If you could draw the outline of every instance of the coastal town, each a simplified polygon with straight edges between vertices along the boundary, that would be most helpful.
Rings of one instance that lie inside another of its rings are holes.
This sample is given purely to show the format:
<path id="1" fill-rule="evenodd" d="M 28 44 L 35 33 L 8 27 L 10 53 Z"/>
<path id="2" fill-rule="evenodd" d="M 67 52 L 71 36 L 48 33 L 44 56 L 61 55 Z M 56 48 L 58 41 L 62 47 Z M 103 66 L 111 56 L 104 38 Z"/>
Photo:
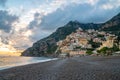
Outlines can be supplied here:
<path id="1" fill-rule="evenodd" d="M 117 36 L 114 34 L 109 33 L 102 31 L 100 31 L 92 29 L 87 30 L 83 30 L 80 28 L 75 31 L 77 32 L 74 32 L 67 36 L 66 39 L 62 40 L 58 42 L 57 41 L 58 48 L 56 52 L 59 52 L 60 56 L 64 56 L 69 55 L 69 56 L 82 55 L 111 55 L 116 52 L 119 51 L 120 47 L 120 42 L 118 40 L 118 36 Z"/>

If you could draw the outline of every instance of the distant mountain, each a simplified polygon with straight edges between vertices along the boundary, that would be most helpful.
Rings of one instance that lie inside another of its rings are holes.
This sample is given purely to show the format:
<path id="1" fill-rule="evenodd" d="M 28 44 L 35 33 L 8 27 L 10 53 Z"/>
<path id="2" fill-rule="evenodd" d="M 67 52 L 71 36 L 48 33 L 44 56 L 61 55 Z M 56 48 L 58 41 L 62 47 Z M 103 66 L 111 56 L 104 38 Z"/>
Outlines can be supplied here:
<path id="1" fill-rule="evenodd" d="M 33 44 L 33 46 L 29 48 L 22 53 L 22 56 L 52 56 L 50 55 L 54 56 L 54 55 L 56 56 L 55 52 L 57 48 L 57 47 L 56 43 L 61 40 L 65 39 L 67 35 L 71 34 L 71 33 L 76 31 L 76 29 L 81 28 L 84 30 L 91 29 L 99 30 L 110 31 L 114 31 L 112 30 L 117 31 L 119 31 L 120 29 L 120 14 L 118 14 L 118 15 L 114 17 L 110 20 L 105 23 L 101 24 L 88 23 L 88 24 L 79 23 L 78 21 L 71 21 L 67 24 L 64 26 L 59 28 L 53 33 L 49 36 L 45 38 L 40 40 Z"/>
<path id="2" fill-rule="evenodd" d="M 115 16 L 111 19 L 105 23 L 103 23 L 101 28 L 99 30 L 107 31 L 112 32 L 116 33 L 114 32 L 120 32 L 120 12 L 119 14 Z"/>

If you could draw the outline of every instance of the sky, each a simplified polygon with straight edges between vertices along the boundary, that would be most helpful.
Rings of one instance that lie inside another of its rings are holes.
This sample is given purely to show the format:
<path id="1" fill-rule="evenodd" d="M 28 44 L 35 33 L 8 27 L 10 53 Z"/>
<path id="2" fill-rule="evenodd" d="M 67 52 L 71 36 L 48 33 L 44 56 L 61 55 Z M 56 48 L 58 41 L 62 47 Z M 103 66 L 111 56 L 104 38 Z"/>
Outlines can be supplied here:
<path id="1" fill-rule="evenodd" d="M 57 28 L 62 26 L 66 24 L 70 21 L 72 21 L 76 20 L 82 23 L 101 23 L 105 22 L 110 19 L 114 16 L 120 12 L 120 0 L 0 0 L 0 45 L 9 45 L 15 48 L 20 49 L 25 49 L 31 46 L 32 46 L 33 43 L 49 35 L 57 29 Z"/>

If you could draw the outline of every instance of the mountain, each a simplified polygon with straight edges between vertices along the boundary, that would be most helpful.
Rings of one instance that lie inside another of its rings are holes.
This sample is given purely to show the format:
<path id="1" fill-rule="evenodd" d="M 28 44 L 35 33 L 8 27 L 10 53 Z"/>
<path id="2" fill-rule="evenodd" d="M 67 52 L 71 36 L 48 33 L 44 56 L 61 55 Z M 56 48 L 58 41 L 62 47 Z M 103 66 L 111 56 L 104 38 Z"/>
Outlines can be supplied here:
<path id="1" fill-rule="evenodd" d="M 49 36 L 45 38 L 40 40 L 33 44 L 33 46 L 29 48 L 22 53 L 22 56 L 48 56 L 52 54 L 53 55 L 54 55 L 53 52 L 54 54 L 57 48 L 56 42 L 57 42 L 66 38 L 66 36 L 70 34 L 75 31 L 77 30 L 75 29 L 82 28 L 83 30 L 90 29 L 97 29 L 101 26 L 98 24 L 91 23 L 85 24 L 80 23 L 77 21 L 70 21 L 69 23 L 64 26 L 59 28 L 53 33 Z"/>
<path id="2" fill-rule="evenodd" d="M 32 47 L 29 48 L 22 53 L 22 56 L 49 56 L 53 55 L 51 56 L 55 56 L 58 54 L 55 54 L 55 52 L 57 48 L 57 47 L 56 43 L 61 40 L 65 39 L 67 35 L 71 34 L 71 33 L 76 31 L 76 29 L 81 28 L 84 30 L 91 29 L 99 30 L 108 31 L 114 31 L 112 32 L 116 31 L 120 31 L 120 12 L 118 15 L 114 17 L 110 20 L 104 23 L 100 24 L 88 23 L 86 24 L 80 23 L 77 21 L 71 21 L 64 26 L 59 28 L 53 33 L 49 36 L 34 43 Z"/>
<path id="3" fill-rule="evenodd" d="M 99 29 L 101 30 L 111 32 L 117 33 L 115 32 L 120 32 L 120 12 L 119 14 L 115 16 L 111 19 L 105 23 L 103 23 L 101 28 Z"/>

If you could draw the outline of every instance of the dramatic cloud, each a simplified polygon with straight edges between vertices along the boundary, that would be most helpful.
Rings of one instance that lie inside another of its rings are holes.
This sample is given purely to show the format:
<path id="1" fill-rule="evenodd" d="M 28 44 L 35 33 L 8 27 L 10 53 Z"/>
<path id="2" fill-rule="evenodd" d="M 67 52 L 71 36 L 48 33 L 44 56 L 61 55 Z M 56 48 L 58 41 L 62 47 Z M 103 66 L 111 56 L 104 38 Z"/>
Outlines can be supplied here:
<path id="1" fill-rule="evenodd" d="M 6 32 L 10 32 L 10 31 L 12 27 L 12 23 L 18 19 L 16 16 L 10 15 L 9 15 L 7 11 L 2 11 L 1 9 L 0 14 L 0 29 Z"/>
<path id="2" fill-rule="evenodd" d="M 43 17 L 41 25 L 42 30 L 43 29 L 52 30 L 56 29 L 56 28 L 61 26 L 72 20 L 77 20 L 81 22 L 88 22 L 86 18 L 88 18 L 88 16 L 90 13 L 90 11 L 94 8 L 90 5 L 86 5 L 88 4 L 84 5 L 86 4 L 72 4 L 67 6 L 63 9 L 60 8 L 58 9 L 54 12 L 44 17 Z"/>
<path id="3" fill-rule="evenodd" d="M 109 1 L 101 0 L 83 0 L 85 1 L 79 0 L 71 0 L 71 2 L 65 3 L 67 2 L 62 3 L 61 6 L 54 11 L 53 11 L 50 13 L 46 15 L 41 18 L 41 23 L 39 24 L 36 22 L 40 20 L 38 20 L 34 18 L 34 20 L 30 23 L 30 27 L 34 25 L 34 27 L 40 27 L 43 31 L 43 29 L 46 30 L 53 30 L 63 25 L 72 20 L 77 20 L 83 23 L 91 23 L 91 22 L 95 23 L 99 23 L 104 22 L 108 20 L 119 12 L 120 8 L 120 4 L 118 4 L 116 3 L 120 1 L 119 0 L 114 3 L 118 5 L 114 5 L 113 3 L 113 0 L 107 0 Z M 56 2 L 57 3 L 59 4 L 60 3 Z"/>
<path id="4" fill-rule="evenodd" d="M 0 6 L 5 7 L 7 0 L 0 0 Z"/>
<path id="5" fill-rule="evenodd" d="M 19 23 L 20 20 L 21 19 L 16 16 L 10 14 L 6 11 L 4 11 L 0 10 L 0 46 L 1 44 L 5 46 L 5 45 L 9 45 L 13 47 L 13 48 L 22 49 L 23 49 L 31 45 L 32 43 L 30 39 L 29 38 L 29 34 L 30 36 L 32 32 L 29 30 L 26 29 L 28 28 L 22 28 L 22 25 L 19 25 L 20 21 Z M 17 23 L 18 25 L 16 25 Z"/>
<path id="6" fill-rule="evenodd" d="M 34 16 L 34 20 L 30 22 L 30 24 L 28 26 L 29 29 L 34 29 L 36 27 L 40 26 L 41 20 L 40 22 L 41 18 L 41 17 L 39 13 L 35 13 Z"/>

